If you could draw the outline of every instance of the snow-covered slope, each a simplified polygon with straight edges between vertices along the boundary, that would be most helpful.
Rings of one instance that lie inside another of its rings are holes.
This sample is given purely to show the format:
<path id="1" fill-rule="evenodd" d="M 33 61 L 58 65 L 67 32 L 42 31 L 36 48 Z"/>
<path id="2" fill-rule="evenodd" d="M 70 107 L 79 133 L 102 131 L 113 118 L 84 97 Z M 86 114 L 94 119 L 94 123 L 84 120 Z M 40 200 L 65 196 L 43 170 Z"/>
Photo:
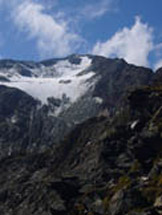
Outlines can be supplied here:
<path id="1" fill-rule="evenodd" d="M 87 56 L 81 56 L 79 64 L 72 63 L 67 59 L 58 60 L 54 65 L 46 66 L 40 63 L 37 66 L 33 65 L 33 66 L 26 64 L 26 65 L 21 63 L 15 64 L 9 68 L 0 68 L 0 84 L 20 89 L 24 91 L 33 97 L 39 100 L 44 104 L 47 103 L 47 98 L 52 97 L 57 99 L 61 99 L 64 97 L 68 98 L 69 102 L 72 103 L 76 101 L 80 97 L 84 95 L 92 85 L 88 80 L 96 74 L 92 71 L 87 70 L 90 68 L 92 59 Z M 28 71 L 28 75 L 24 75 L 21 71 Z M 2 77 L 9 81 L 1 81 Z M 86 70 L 89 72 L 84 71 Z"/>

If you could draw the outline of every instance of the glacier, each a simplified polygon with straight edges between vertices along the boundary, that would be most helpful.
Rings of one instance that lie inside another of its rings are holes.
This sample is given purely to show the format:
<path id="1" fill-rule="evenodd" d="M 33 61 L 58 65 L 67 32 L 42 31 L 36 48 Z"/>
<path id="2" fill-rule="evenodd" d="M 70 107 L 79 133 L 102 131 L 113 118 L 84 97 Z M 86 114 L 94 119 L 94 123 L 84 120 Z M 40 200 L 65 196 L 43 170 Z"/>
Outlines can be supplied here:
<path id="1" fill-rule="evenodd" d="M 32 75 L 30 77 L 22 75 L 18 72 L 18 68 L 15 65 L 9 69 L 6 70 L 0 69 L 0 76 L 8 79 L 9 81 L 5 82 L 0 80 L 0 85 L 5 85 L 11 87 L 17 88 L 27 93 L 36 99 L 41 101 L 42 104 L 47 104 L 47 98 L 52 97 L 57 99 L 61 99 L 65 95 L 69 99 L 70 103 L 74 102 L 88 91 L 91 86 L 91 83 L 87 81 L 92 78 L 96 74 L 92 71 L 84 72 L 89 69 L 92 63 L 92 59 L 87 56 L 81 56 L 80 59 L 81 60 L 79 64 L 71 63 L 68 59 L 64 59 L 60 60 L 54 64 L 49 66 L 41 65 L 38 67 L 30 67 L 27 65 L 19 65 L 27 70 L 29 70 Z"/>

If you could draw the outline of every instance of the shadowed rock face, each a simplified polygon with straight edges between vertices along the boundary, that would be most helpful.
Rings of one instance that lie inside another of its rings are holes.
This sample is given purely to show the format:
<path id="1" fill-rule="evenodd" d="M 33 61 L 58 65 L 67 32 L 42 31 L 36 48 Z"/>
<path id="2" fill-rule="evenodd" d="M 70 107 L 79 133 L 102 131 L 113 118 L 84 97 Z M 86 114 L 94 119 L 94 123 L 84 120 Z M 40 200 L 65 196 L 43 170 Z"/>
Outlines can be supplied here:
<path id="1" fill-rule="evenodd" d="M 161 143 L 162 133 L 162 90 L 159 72 L 154 74 L 151 70 L 127 64 L 124 60 L 112 60 L 97 56 L 89 56 L 92 60 L 92 64 L 88 71 L 81 71 L 87 73 L 92 70 L 95 72 L 95 85 L 82 97 L 57 116 L 54 115 L 54 106 L 62 105 L 62 100 L 50 97 L 47 104 L 43 105 L 37 100 L 20 90 L 0 85 L 0 209 L 2 215 L 51 215 L 55 214 L 70 215 L 90 214 L 103 215 L 107 214 L 114 215 L 137 215 L 161 214 L 160 200 L 162 196 L 162 147 Z M 80 64 L 80 56 L 73 55 L 69 57 L 71 63 Z M 53 65 L 58 60 L 43 61 L 44 65 Z M 15 62 L 6 61 L 4 66 Z"/>
<path id="2" fill-rule="evenodd" d="M 22 91 L 14 88 L 9 88 L 4 86 L 0 86 L 0 149 L 1 147 L 0 157 L 2 158 L 6 156 L 11 156 L 11 154 L 19 153 L 23 153 L 35 151 L 43 151 L 50 147 L 53 143 L 58 142 L 60 133 L 65 132 L 67 127 L 63 121 L 54 117 L 52 118 L 47 114 L 45 106 L 40 108 L 40 103 Z"/>
<path id="3" fill-rule="evenodd" d="M 2 157 L 10 155 L 10 154 L 15 151 L 19 151 L 22 147 L 23 152 L 27 146 L 29 142 L 29 138 L 28 133 L 29 135 L 30 116 L 32 112 L 36 109 L 37 102 L 31 97 L 25 93 L 19 90 L 13 88 L 9 88 L 4 86 L 0 86 L 0 149 L 1 147 L 0 157 Z"/>

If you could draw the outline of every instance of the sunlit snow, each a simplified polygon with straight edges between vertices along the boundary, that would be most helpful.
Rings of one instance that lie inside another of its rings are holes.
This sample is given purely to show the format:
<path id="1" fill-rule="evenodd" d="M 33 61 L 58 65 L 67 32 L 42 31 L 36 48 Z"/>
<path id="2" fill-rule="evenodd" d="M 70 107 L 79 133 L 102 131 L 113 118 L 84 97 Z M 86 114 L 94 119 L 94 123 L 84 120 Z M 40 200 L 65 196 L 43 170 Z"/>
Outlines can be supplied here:
<path id="1" fill-rule="evenodd" d="M 36 74 L 32 77 L 28 77 L 22 76 L 16 72 L 15 68 L 13 68 L 8 72 L 5 71 L 5 76 L 4 71 L 0 71 L 0 75 L 2 75 L 10 80 L 10 82 L 0 82 L 0 84 L 9 86 L 10 87 L 14 87 L 22 90 L 26 92 L 30 95 L 39 100 L 43 103 L 47 103 L 47 97 L 62 98 L 63 94 L 70 98 L 70 102 L 74 102 L 81 96 L 89 89 L 89 83 L 86 81 L 96 74 L 93 71 L 85 73 L 79 74 L 88 68 L 91 64 L 91 60 L 87 57 L 81 57 L 81 64 L 72 64 L 67 60 L 61 60 L 49 68 L 43 68 L 41 72 L 36 69 L 31 69 L 32 74 Z M 51 73 L 51 77 L 46 76 L 47 71 Z M 34 77 L 37 73 L 38 77 Z"/>

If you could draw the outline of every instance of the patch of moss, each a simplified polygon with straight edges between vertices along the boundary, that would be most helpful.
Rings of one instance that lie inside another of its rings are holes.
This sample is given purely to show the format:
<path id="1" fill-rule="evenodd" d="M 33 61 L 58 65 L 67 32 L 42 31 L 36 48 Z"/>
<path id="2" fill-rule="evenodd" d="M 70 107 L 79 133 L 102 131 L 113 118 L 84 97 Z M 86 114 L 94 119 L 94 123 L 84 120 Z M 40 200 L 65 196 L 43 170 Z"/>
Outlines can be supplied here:
<path id="1" fill-rule="evenodd" d="M 148 91 L 162 92 L 160 91 L 162 91 L 162 85 L 161 84 L 159 85 L 152 85 L 144 87 L 142 88 Z"/>
<path id="2" fill-rule="evenodd" d="M 162 106 L 160 106 L 160 107 L 153 115 L 149 123 L 148 130 L 153 132 L 156 133 L 161 132 L 162 130 Z"/>
<path id="3" fill-rule="evenodd" d="M 81 203 L 77 203 L 79 204 L 75 205 L 75 209 L 73 210 L 75 210 L 75 214 L 78 215 L 83 215 L 85 210 L 85 206 Z"/>
<path id="4" fill-rule="evenodd" d="M 125 109 L 118 112 L 116 114 L 113 120 L 113 124 L 115 124 L 117 126 L 125 125 L 126 123 L 130 121 L 130 116 L 131 116 L 130 112 L 128 108 L 125 108 Z"/>
<path id="5" fill-rule="evenodd" d="M 156 175 L 156 173 L 152 178 L 152 179 L 150 183 L 151 183 L 151 185 L 157 186 L 161 186 L 162 184 L 162 172 L 160 175 Z M 161 190 L 161 192 L 162 192 L 162 191 Z"/>
<path id="6" fill-rule="evenodd" d="M 129 171 L 129 173 L 135 173 L 140 171 L 141 167 L 141 165 L 139 161 L 137 160 L 135 160 Z"/>
<path id="7" fill-rule="evenodd" d="M 113 128 L 109 128 L 106 132 L 106 136 L 107 138 L 111 138 L 115 136 L 117 132 L 115 128 L 111 127 Z"/>
<path id="8" fill-rule="evenodd" d="M 103 207 L 105 212 L 107 212 L 109 208 L 109 204 L 111 197 L 111 195 L 107 196 L 103 199 Z"/>
<path id="9" fill-rule="evenodd" d="M 162 188 L 161 190 L 162 184 L 162 174 L 158 175 L 154 175 L 150 181 L 149 182 L 147 186 L 142 189 L 142 193 L 145 198 L 146 198 L 149 203 L 153 204 L 156 198 L 160 195 L 162 195 Z"/>
<path id="10" fill-rule="evenodd" d="M 94 213 L 92 212 L 88 212 L 88 214 L 86 215 L 94 215 Z"/>
<path id="11" fill-rule="evenodd" d="M 130 176 L 129 178 L 126 174 L 125 176 L 121 176 L 119 179 L 117 184 L 115 184 L 117 185 L 113 187 L 113 191 L 114 193 L 124 188 L 128 188 L 131 184 L 131 181 Z"/>
<path id="12" fill-rule="evenodd" d="M 149 186 L 149 187 L 143 189 L 142 192 L 143 195 L 147 200 L 150 204 L 153 204 L 157 195 L 159 189 L 156 187 Z"/>
<path id="13" fill-rule="evenodd" d="M 148 208 L 149 210 L 149 207 L 142 208 L 138 207 L 136 208 L 131 209 L 128 213 L 128 215 L 130 214 L 131 215 L 134 213 L 136 214 L 140 213 L 140 214 L 144 213 Z"/>
<path id="14" fill-rule="evenodd" d="M 158 186 L 162 188 L 162 174 L 161 174 L 158 179 Z M 162 192 L 162 191 L 161 190 L 161 192 Z"/>
<path id="15" fill-rule="evenodd" d="M 104 199 L 103 198 L 103 203 L 104 211 L 107 212 L 109 208 L 109 204 L 112 197 L 115 193 L 122 189 L 127 188 L 131 185 L 131 180 L 129 176 L 125 175 L 123 176 L 121 176 L 118 181 L 116 185 L 115 186 L 114 185 L 112 189 L 108 191 Z"/>

